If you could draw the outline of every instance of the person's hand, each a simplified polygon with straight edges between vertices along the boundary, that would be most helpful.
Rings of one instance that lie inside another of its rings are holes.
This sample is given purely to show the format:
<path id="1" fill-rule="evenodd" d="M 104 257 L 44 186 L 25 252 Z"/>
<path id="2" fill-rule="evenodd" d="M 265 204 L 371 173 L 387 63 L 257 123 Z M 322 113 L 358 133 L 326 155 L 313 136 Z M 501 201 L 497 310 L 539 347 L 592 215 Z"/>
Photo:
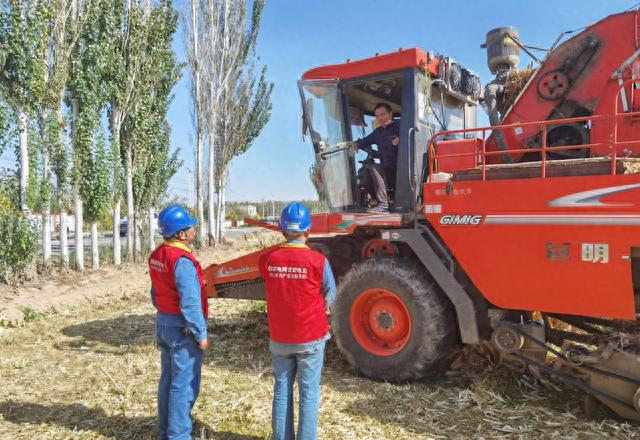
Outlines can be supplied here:
<path id="1" fill-rule="evenodd" d="M 211 342 L 209 338 L 199 341 L 199 348 L 203 351 L 207 350 L 210 346 Z"/>
<path id="2" fill-rule="evenodd" d="M 351 150 L 353 153 L 357 153 L 358 151 L 358 144 L 357 142 L 353 142 L 351 146 Z"/>
<path id="3" fill-rule="evenodd" d="M 397 146 L 398 146 L 400 141 L 398 136 L 393 136 L 391 141 L 392 145 Z"/>

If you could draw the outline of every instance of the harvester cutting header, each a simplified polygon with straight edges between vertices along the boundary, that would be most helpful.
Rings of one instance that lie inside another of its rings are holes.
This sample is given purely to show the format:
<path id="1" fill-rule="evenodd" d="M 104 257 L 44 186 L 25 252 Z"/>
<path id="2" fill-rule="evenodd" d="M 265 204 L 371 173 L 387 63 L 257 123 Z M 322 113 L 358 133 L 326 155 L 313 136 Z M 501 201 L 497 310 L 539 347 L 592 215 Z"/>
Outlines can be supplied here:
<path id="1" fill-rule="evenodd" d="M 517 72 L 520 50 L 529 51 L 514 28 L 497 28 L 486 35 L 487 62 L 495 77 L 482 89 L 478 76 L 455 59 L 415 48 L 306 71 L 299 83 L 305 131 L 311 139 L 322 184 L 328 197 L 330 213 L 314 214 L 309 245 L 327 257 L 338 280 L 338 293 L 330 324 L 341 350 L 356 369 L 372 378 L 394 381 L 418 379 L 439 372 L 452 349 L 460 344 L 476 344 L 489 337 L 498 350 L 545 370 L 544 360 L 550 353 L 568 366 L 571 373 L 549 372 L 590 394 L 624 417 L 640 420 L 640 333 L 637 320 L 640 306 L 640 15 L 636 10 L 607 17 L 564 42 L 556 41 L 537 68 Z M 271 248 L 206 269 L 209 297 L 263 299 L 265 294 L 256 262 Z M 491 127 L 477 127 L 477 110 L 481 104 L 487 112 Z M 375 206 L 385 196 L 388 207 Z"/>

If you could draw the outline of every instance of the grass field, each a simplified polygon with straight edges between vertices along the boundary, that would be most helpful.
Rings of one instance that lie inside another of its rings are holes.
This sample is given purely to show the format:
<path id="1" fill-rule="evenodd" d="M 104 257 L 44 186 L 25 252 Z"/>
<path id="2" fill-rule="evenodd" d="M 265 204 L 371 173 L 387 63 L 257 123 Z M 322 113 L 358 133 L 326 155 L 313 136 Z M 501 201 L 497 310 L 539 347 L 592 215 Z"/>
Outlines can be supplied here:
<path id="1" fill-rule="evenodd" d="M 155 439 L 155 392 L 159 369 L 159 353 L 153 344 L 154 316 L 145 289 L 120 293 L 98 304 L 89 303 L 33 317 L 19 328 L 0 328 L 0 439 Z M 399 386 L 377 382 L 355 376 L 333 343 L 329 342 L 323 378 L 319 439 L 336 439 L 529 438 L 588 439 L 613 438 L 640 438 L 639 426 L 609 419 L 588 419 L 582 408 L 582 394 L 538 386 L 505 367 L 490 369 L 473 378 L 451 377 Z M 194 438 L 244 440 L 269 438 L 272 377 L 267 342 L 266 316 L 260 303 L 227 300 L 210 302 L 216 323 L 212 330 L 214 341 L 203 368 L 203 387 L 194 411 L 196 423 Z"/>

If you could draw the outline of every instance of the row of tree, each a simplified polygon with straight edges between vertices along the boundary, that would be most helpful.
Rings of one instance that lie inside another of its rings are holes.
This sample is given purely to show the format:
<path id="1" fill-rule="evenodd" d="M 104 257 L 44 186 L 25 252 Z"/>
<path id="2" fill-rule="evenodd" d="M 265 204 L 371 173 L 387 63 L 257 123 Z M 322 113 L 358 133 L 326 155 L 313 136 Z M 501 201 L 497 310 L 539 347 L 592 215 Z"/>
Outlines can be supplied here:
<path id="1" fill-rule="evenodd" d="M 112 215 L 114 264 L 122 262 L 118 227 L 123 207 L 128 217 L 127 258 L 132 259 L 142 247 L 140 231 L 147 224 L 148 250 L 154 247 L 154 209 L 181 163 L 176 152 L 170 152 L 170 127 L 166 118 L 173 87 L 180 77 L 182 68 L 171 45 L 180 19 L 170 0 L 0 0 L 0 148 L 15 147 L 18 164 L 16 201 L 23 216 L 34 211 L 42 211 L 42 251 L 45 265 L 51 265 L 50 212 L 60 212 L 61 257 L 63 265 L 70 265 L 66 213 L 75 212 L 75 265 L 78 270 L 84 269 L 83 240 L 83 220 L 91 224 L 93 268 L 99 267 L 97 221 Z M 200 229 L 212 245 L 220 240 L 224 216 L 225 189 L 230 160 L 248 149 L 270 116 L 272 83 L 265 81 L 266 67 L 259 65 L 255 47 L 264 0 L 253 0 L 250 12 L 245 1 L 219 0 L 188 0 L 184 9 L 185 40 L 192 91 L 198 221 L 205 226 L 203 182 L 207 181 L 208 226 Z"/>
<path id="2" fill-rule="evenodd" d="M 266 67 L 260 65 L 255 48 L 265 0 L 254 0 L 250 12 L 245 1 L 223 0 L 189 0 L 189 7 L 184 14 L 185 42 L 190 69 L 192 110 L 192 118 L 195 135 L 196 206 L 199 224 L 204 226 L 206 217 L 207 227 L 200 227 L 201 240 L 215 246 L 221 239 L 225 216 L 226 185 L 230 163 L 234 157 L 246 151 L 268 121 L 271 113 L 270 97 L 274 86 L 265 79 Z M 205 180 L 207 184 L 207 214 L 205 218 Z M 205 158 L 207 165 L 207 177 L 204 176 Z"/>
<path id="3" fill-rule="evenodd" d="M 169 179 L 180 165 L 175 153 L 169 154 L 169 128 L 166 117 L 172 89 L 180 75 L 180 66 L 171 45 L 179 17 L 170 0 L 161 0 L 153 4 L 147 0 L 3 0 L 0 4 L 0 98 L 17 132 L 19 165 L 19 204 L 23 214 L 35 209 L 42 212 L 42 235 L 44 265 L 51 263 L 50 213 L 53 207 L 61 213 L 61 225 L 67 225 L 66 213 L 75 210 L 76 269 L 84 269 L 83 240 L 83 219 L 91 224 L 93 267 L 98 268 L 97 221 L 112 211 L 114 226 L 114 262 L 120 265 L 121 255 L 118 229 L 122 198 L 126 197 L 130 225 L 135 226 L 144 211 L 154 206 L 166 188 Z M 61 227 L 61 255 L 64 266 L 69 264 L 67 227 Z M 136 227 L 129 227 L 128 257 L 133 258 Z"/>

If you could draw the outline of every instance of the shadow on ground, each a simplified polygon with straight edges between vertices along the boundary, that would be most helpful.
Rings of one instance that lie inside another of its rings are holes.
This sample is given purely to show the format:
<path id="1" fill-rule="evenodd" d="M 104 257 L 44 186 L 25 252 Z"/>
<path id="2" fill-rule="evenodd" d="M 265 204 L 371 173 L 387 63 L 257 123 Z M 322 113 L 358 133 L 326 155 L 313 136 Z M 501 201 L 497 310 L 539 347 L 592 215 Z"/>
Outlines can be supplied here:
<path id="1" fill-rule="evenodd" d="M 73 431 L 81 430 L 94 432 L 105 436 L 123 439 L 157 439 L 156 419 L 151 417 L 128 417 L 121 415 L 108 415 L 100 408 L 90 408 L 78 403 L 70 405 L 64 404 L 56 404 L 46 405 L 34 403 L 25 403 L 9 400 L 11 401 L 0 402 L 0 414 L 4 421 L 22 425 L 58 425 Z M 244 435 L 223 431 L 216 431 L 197 419 L 195 419 L 193 432 L 196 439 L 202 438 L 209 440 L 261 440 L 262 437 Z"/>
<path id="2" fill-rule="evenodd" d="M 101 342 L 115 347 L 130 346 L 142 346 L 155 342 L 155 314 L 146 314 L 144 315 L 129 315 L 107 320 L 95 320 L 65 327 L 62 331 L 64 335 L 72 337 L 81 337 L 83 340 Z"/>

